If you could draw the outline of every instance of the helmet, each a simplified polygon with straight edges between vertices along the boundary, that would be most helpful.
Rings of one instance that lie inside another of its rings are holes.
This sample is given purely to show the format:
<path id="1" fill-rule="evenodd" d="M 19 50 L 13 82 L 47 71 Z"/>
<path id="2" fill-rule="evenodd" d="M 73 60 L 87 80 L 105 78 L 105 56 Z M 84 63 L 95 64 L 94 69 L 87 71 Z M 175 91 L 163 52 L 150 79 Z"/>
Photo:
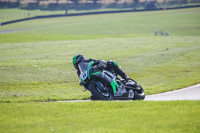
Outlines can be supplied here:
<path id="1" fill-rule="evenodd" d="M 73 62 L 72 60 L 74 66 L 77 71 L 78 69 L 78 64 L 81 62 L 85 60 L 84 56 L 80 54 L 79 55 L 75 55 L 73 58 Z"/>

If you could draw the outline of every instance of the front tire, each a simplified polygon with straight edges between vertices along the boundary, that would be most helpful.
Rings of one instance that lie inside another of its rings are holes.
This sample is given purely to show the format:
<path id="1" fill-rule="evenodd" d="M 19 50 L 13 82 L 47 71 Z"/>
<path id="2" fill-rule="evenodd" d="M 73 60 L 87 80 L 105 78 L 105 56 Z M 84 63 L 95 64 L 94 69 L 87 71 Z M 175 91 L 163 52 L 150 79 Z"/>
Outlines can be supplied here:
<path id="1" fill-rule="evenodd" d="M 134 90 L 134 95 L 133 100 L 144 100 L 145 98 L 145 93 L 142 87 L 139 85 L 140 89 L 138 90 Z"/>
<path id="2" fill-rule="evenodd" d="M 104 85 L 100 82 L 91 81 L 91 82 L 88 87 L 90 92 L 94 95 L 92 96 L 96 98 L 94 99 L 103 100 L 113 100 L 113 95 L 109 90 L 109 88 L 102 86 Z"/>

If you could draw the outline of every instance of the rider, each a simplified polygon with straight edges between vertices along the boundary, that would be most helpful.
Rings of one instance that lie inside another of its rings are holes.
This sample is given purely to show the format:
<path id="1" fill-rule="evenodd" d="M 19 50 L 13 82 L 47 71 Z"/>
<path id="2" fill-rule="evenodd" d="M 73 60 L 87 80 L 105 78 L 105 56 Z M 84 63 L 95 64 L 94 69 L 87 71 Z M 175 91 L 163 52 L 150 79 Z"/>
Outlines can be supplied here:
<path id="1" fill-rule="evenodd" d="M 129 79 L 129 78 L 122 70 L 118 65 L 116 62 L 109 60 L 111 61 L 107 61 L 107 64 L 105 61 L 101 60 L 91 59 L 91 58 L 87 60 L 85 59 L 83 55 L 79 54 L 80 55 L 75 55 L 73 58 L 73 64 L 76 70 L 77 70 L 78 78 L 80 75 L 80 71 L 78 65 L 81 62 L 89 62 L 93 61 L 95 65 L 96 63 L 98 67 L 104 67 L 102 68 L 106 69 L 110 71 L 114 71 L 117 74 L 121 76 L 127 83 Z"/>
<path id="2" fill-rule="evenodd" d="M 79 77 L 81 73 L 79 69 L 78 64 L 81 62 L 89 62 L 93 61 L 96 66 L 97 64 L 97 67 L 102 69 L 106 69 L 112 72 L 114 72 L 119 75 L 126 81 L 126 85 L 133 85 L 131 80 L 129 78 L 122 70 L 118 65 L 116 62 L 112 61 L 111 60 L 106 62 L 103 60 L 90 59 L 86 60 L 83 55 L 79 54 L 80 55 L 75 55 L 73 58 L 73 64 L 75 68 L 77 71 L 77 73 L 78 77 Z M 90 99 L 93 100 L 99 100 L 97 99 L 96 99 L 91 93 Z"/>

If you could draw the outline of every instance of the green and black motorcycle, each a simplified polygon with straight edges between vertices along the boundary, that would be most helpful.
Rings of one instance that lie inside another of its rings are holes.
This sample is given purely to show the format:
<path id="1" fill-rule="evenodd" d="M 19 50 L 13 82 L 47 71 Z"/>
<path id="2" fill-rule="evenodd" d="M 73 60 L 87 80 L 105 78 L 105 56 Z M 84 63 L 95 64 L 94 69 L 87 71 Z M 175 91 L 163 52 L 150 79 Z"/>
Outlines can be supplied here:
<path id="1" fill-rule="evenodd" d="M 81 73 L 79 77 L 79 84 L 83 86 L 84 86 L 85 89 L 90 91 L 93 98 L 91 99 L 94 100 L 144 100 L 145 96 L 144 90 L 143 89 L 137 82 L 133 80 L 129 80 L 127 84 L 125 80 L 119 78 L 118 75 L 107 70 L 98 68 L 93 61 L 89 62 L 82 62 L 78 64 L 78 66 L 80 70 Z"/>

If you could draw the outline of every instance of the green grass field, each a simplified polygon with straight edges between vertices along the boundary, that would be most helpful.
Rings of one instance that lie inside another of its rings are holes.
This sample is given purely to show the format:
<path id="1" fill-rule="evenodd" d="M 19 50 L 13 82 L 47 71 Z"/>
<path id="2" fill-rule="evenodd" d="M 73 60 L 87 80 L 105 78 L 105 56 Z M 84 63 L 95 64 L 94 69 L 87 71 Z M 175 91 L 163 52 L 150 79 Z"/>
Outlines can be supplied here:
<path id="1" fill-rule="evenodd" d="M 43 101 L 76 99 L 88 99 L 90 95 L 89 92 L 82 92 L 83 88 L 78 85 L 78 78 L 72 64 L 72 57 L 76 54 L 80 53 L 84 54 L 86 58 L 93 58 L 116 61 L 129 76 L 139 82 L 143 87 L 147 95 L 151 94 L 173 90 L 200 83 L 200 8 L 164 11 L 96 15 L 73 17 L 33 20 L 2 26 L 0 28 L 0 133 L 15 132 L 86 132 L 148 132 L 189 132 L 194 133 L 199 132 L 200 105 L 198 101 L 151 102 L 143 101 L 105 102 L 99 101 L 95 102 L 61 103 L 40 103 Z M 171 36 L 154 36 L 154 30 L 168 31 Z"/>
<path id="2" fill-rule="evenodd" d="M 139 101 L 135 102 L 100 102 L 88 102 L 66 103 L 0 103 L 0 129 L 1 133 L 15 132 L 42 133 L 46 132 L 65 133 L 100 133 L 104 132 L 115 133 L 145 133 L 143 132 L 153 133 L 157 132 L 158 133 L 199 133 L 200 113 L 200 101 L 170 102 L 143 102 Z"/>
<path id="3" fill-rule="evenodd" d="M 11 21 L 18 19 L 22 19 L 32 17 L 48 15 L 52 15 L 63 14 L 63 15 L 65 14 L 65 10 L 56 10 L 52 11 L 48 10 L 41 10 L 37 9 L 33 10 L 29 10 L 14 8 L 10 8 L 6 9 L 6 8 L 4 9 L 0 9 L 0 22 L 4 22 Z M 68 10 L 67 13 L 70 14 L 83 13 L 90 12 L 94 12 L 109 11 L 126 10 L 132 10 L 132 8 L 105 8 L 107 9 L 102 8 L 102 9 L 83 10 Z M 197 5 L 199 4 L 195 4 L 193 5 Z"/>
<path id="4" fill-rule="evenodd" d="M 1 86 L 0 97 L 0 102 L 14 102 L 37 101 L 72 99 L 89 99 L 89 92 L 82 93 L 82 87 L 78 86 L 78 79 L 72 64 L 72 58 L 75 54 L 82 53 L 88 58 L 93 58 L 116 61 L 128 75 L 140 83 L 144 87 L 146 94 L 152 94 L 181 88 L 195 84 L 200 82 L 200 44 L 200 24 L 200 8 L 189 9 L 151 12 L 96 15 L 47 19 L 40 19 L 2 26 L 0 31 L 10 31 L 0 35 L 0 82 Z M 154 29 L 170 32 L 170 36 L 154 36 Z"/>
<path id="5" fill-rule="evenodd" d="M 14 8 L 9 9 L 9 8 L 7 9 L 0 9 L 0 22 L 5 22 L 14 20 L 19 19 L 27 18 L 28 17 L 32 17 L 44 15 L 62 14 L 66 13 L 65 12 L 64 10 L 58 11 L 49 11 L 33 10 L 26 10 Z"/>

